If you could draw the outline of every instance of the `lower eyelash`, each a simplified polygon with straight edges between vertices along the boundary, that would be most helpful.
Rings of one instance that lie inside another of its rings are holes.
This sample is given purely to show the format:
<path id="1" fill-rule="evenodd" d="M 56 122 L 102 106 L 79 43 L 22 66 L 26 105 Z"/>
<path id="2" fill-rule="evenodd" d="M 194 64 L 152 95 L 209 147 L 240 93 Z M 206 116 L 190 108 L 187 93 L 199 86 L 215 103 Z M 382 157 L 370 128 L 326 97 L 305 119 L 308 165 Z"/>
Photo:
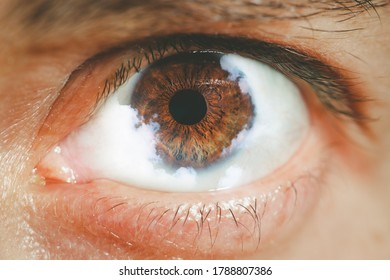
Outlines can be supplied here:
<path id="1" fill-rule="evenodd" d="M 150 198 L 150 191 L 145 191 L 126 197 L 121 192 L 120 186 L 111 185 L 105 181 L 98 181 L 85 185 L 74 185 L 70 188 L 63 185 L 46 186 L 45 190 L 39 189 L 34 206 L 28 205 L 25 212 L 36 218 L 29 221 L 32 231 L 53 239 L 45 242 L 54 243 L 57 249 L 47 248 L 48 254 L 54 254 L 61 258 L 70 258 L 62 248 L 66 247 L 67 234 L 79 236 L 84 244 L 97 248 L 105 247 L 104 255 L 97 255 L 96 258 L 121 258 L 148 259 L 234 259 L 261 251 L 266 252 L 270 240 L 277 242 L 290 235 L 290 228 L 296 228 L 307 216 L 307 210 L 312 208 L 322 184 L 322 179 L 326 170 L 319 168 L 301 175 L 294 180 L 269 187 L 256 185 L 244 187 L 242 193 L 247 195 L 237 199 L 225 200 L 223 196 L 229 199 L 232 195 L 221 192 L 205 194 L 205 199 L 200 198 L 196 201 L 173 194 L 169 196 L 159 193 Z M 90 251 L 84 252 L 84 246 L 68 248 L 74 258 L 91 258 Z M 183 204 L 173 201 L 187 201 Z M 53 253 L 49 250 L 60 250 Z M 45 220 L 45 225 L 40 224 Z"/>
<path id="2" fill-rule="evenodd" d="M 227 201 L 220 200 L 210 203 L 198 202 L 190 202 L 173 206 L 164 206 L 165 201 L 155 201 L 135 205 L 129 199 L 100 197 L 93 204 L 93 216 L 100 228 L 98 235 L 112 238 L 117 242 L 129 244 L 129 252 L 148 252 L 147 256 L 141 255 L 137 258 L 164 258 L 168 255 L 180 258 L 212 258 L 216 256 L 220 258 L 239 258 L 237 251 L 243 254 L 254 253 L 262 248 L 270 238 L 276 238 L 275 233 L 284 228 L 295 215 L 300 216 L 296 211 L 310 206 L 306 198 L 319 189 L 317 177 L 313 174 L 306 174 L 291 182 L 272 188 L 267 192 L 254 194 L 253 196 L 240 199 Z M 90 231 L 96 232 L 95 225 Z M 95 183 L 101 185 L 105 183 Z"/>

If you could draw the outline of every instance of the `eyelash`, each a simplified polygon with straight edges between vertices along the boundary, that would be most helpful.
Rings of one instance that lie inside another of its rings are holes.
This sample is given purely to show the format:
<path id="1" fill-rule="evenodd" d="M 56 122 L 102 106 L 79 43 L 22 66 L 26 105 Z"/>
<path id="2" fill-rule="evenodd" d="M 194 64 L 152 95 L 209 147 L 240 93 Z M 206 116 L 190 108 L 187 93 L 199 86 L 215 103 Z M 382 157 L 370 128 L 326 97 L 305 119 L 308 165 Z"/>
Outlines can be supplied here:
<path id="1" fill-rule="evenodd" d="M 120 52 L 125 52 L 130 49 L 134 54 L 118 67 L 114 74 L 105 81 L 102 91 L 98 93 L 94 111 L 114 92 L 127 81 L 132 73 L 140 72 L 144 68 L 156 61 L 169 55 L 184 52 L 196 52 L 201 51 L 235 53 L 254 59 L 269 65 L 289 77 L 296 77 L 308 83 L 313 89 L 317 97 L 324 107 L 337 116 L 344 116 L 359 123 L 370 119 L 360 107 L 361 103 L 369 100 L 351 91 L 355 81 L 351 78 L 345 77 L 340 73 L 344 69 L 331 66 L 307 54 L 299 52 L 293 48 L 271 43 L 240 37 L 231 37 L 220 35 L 214 36 L 199 34 L 177 34 L 172 36 L 161 38 L 152 38 L 136 44 L 124 45 L 108 51 L 92 59 L 92 61 L 97 60 L 103 56 L 108 56 Z"/>

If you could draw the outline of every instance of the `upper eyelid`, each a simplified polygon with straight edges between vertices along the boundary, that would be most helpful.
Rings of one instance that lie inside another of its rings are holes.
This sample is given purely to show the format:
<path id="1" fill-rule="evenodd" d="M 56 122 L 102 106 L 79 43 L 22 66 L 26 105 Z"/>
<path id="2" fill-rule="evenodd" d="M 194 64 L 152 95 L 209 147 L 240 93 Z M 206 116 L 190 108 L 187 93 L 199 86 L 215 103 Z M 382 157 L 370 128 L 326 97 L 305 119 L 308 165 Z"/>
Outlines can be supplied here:
<path id="1" fill-rule="evenodd" d="M 287 76 L 294 76 L 310 84 L 321 103 L 330 111 L 339 116 L 345 116 L 354 120 L 359 124 L 366 120 L 370 119 L 362 110 L 360 104 L 368 99 L 356 92 L 352 92 L 351 88 L 354 84 L 354 80 L 341 74 L 345 70 L 326 63 L 310 54 L 298 50 L 293 47 L 252 39 L 222 35 L 186 34 L 174 34 L 176 35 L 167 36 L 160 38 L 149 38 L 142 41 L 123 44 L 107 51 L 99 54 L 86 62 L 97 63 L 103 57 L 108 57 L 120 53 L 132 51 L 132 57 L 128 57 L 124 63 L 130 65 L 129 60 L 146 59 L 148 64 L 152 63 L 160 58 L 164 57 L 166 48 L 174 48 L 176 52 L 183 52 L 197 50 L 225 52 L 228 53 L 237 53 L 270 65 Z M 101 103 L 113 92 L 127 80 L 128 76 L 121 76 L 120 73 L 123 69 L 123 63 L 111 78 L 107 80 L 102 91 L 98 94 L 96 106 Z M 138 71 L 140 67 L 135 67 L 132 71 Z"/>

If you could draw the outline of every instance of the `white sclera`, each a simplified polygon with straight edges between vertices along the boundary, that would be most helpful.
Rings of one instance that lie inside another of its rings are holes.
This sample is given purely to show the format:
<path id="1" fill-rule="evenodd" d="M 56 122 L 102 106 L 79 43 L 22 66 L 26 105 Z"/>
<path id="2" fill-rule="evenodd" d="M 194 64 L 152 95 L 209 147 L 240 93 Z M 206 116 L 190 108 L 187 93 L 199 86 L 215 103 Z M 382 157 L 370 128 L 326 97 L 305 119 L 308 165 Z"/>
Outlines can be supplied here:
<path id="1" fill-rule="evenodd" d="M 236 187 L 256 180 L 265 176 L 288 161 L 300 145 L 309 125 L 308 115 L 305 104 L 297 87 L 283 75 L 269 66 L 252 59 L 233 54 L 222 55 L 220 62 L 222 69 L 230 73 L 230 79 L 238 80 L 242 93 L 250 95 L 255 109 L 255 116 L 251 127 L 240 132 L 226 151 L 225 159 L 205 169 L 181 168 L 174 170 L 165 165 L 156 152 L 156 143 L 155 132 L 160 129 L 158 123 L 143 124 L 137 115 L 136 109 L 131 108 L 129 103 L 133 89 L 143 72 L 135 74 L 110 97 L 93 119 L 68 136 L 62 144 L 62 149 L 67 149 L 68 156 L 77 158 L 76 176 L 82 180 L 103 179 L 116 180 L 140 188 L 174 192 L 197 192 Z"/>

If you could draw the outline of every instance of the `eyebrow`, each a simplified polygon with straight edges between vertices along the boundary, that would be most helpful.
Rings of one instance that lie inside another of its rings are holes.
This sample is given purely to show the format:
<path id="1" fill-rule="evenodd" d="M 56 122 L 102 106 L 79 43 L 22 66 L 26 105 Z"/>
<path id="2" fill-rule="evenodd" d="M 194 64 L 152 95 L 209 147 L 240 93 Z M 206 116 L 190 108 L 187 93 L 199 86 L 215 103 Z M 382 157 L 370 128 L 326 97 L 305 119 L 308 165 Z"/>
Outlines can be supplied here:
<path id="1" fill-rule="evenodd" d="M 185 0 L 181 1 L 167 0 L 118 0 L 114 1 L 90 0 L 70 0 L 66 1 L 54 0 L 39 0 L 27 1 L 20 0 L 15 2 L 14 6 L 9 15 L 18 15 L 22 17 L 21 22 L 27 30 L 44 31 L 60 26 L 75 27 L 81 24 L 91 23 L 95 20 L 109 16 L 121 16 L 133 10 L 138 12 L 132 16 L 135 20 L 142 17 L 144 12 L 157 13 L 163 10 L 170 10 L 176 13 L 184 14 L 189 17 L 200 18 L 199 11 L 208 12 L 211 18 L 229 20 L 246 20 L 250 19 L 263 20 L 270 20 L 274 19 L 285 20 L 305 19 L 322 15 L 326 13 L 338 18 L 338 21 L 346 21 L 364 13 L 373 13 L 379 17 L 377 9 L 389 5 L 390 0 L 347 0 L 339 1 L 319 0 L 287 1 L 261 0 L 263 1 L 247 0 L 236 1 L 220 0 L 213 1 L 205 0 Z"/>

